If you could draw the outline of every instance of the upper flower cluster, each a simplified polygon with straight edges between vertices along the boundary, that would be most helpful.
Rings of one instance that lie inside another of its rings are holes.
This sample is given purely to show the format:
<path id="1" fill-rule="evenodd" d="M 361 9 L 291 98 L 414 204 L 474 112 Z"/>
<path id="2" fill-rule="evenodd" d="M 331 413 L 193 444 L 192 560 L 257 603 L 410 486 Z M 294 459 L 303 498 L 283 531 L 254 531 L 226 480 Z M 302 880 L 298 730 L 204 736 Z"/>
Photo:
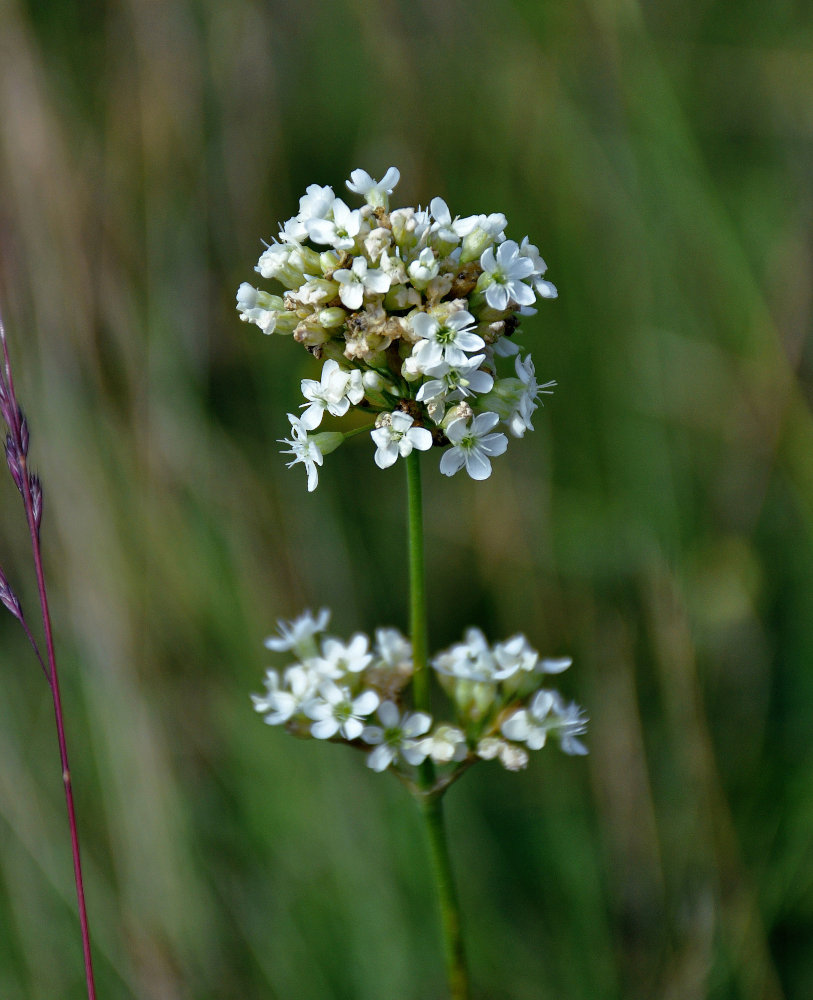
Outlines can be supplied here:
<path id="1" fill-rule="evenodd" d="M 571 664 L 570 658 L 542 659 L 521 634 L 491 647 L 479 629 L 468 629 L 463 642 L 436 656 L 430 663 L 451 703 L 451 720 L 438 721 L 409 705 L 409 687 L 414 672 L 411 643 L 395 629 L 377 629 L 374 642 L 361 632 L 346 642 L 325 635 L 330 613 L 323 609 L 316 618 L 308 611 L 293 622 L 279 624 L 279 636 L 266 639 L 268 649 L 293 654 L 294 660 L 281 672 L 270 668 L 266 674 L 266 694 L 252 696 L 255 707 L 270 725 L 284 725 L 298 735 L 353 743 L 368 751 L 367 764 L 378 772 L 392 766 L 403 775 L 430 757 L 437 765 L 451 765 L 451 777 L 479 759 L 498 759 L 509 770 L 519 770 L 528 764 L 528 751 L 542 748 L 551 734 L 566 754 L 587 753 L 578 737 L 586 731 L 586 718 L 578 705 L 566 703 L 558 692 L 541 687 L 548 675 L 562 673 Z"/>
<path id="2" fill-rule="evenodd" d="M 500 214 L 454 217 L 441 197 L 432 199 L 428 208 L 389 208 L 389 197 L 401 176 L 394 166 L 377 182 L 362 170 L 354 170 L 346 186 L 366 202 L 353 210 L 328 186 L 311 185 L 300 200 L 298 213 L 282 225 L 277 239 L 261 255 L 255 270 L 285 287 L 284 295 L 274 295 L 243 282 L 237 292 L 237 305 L 242 320 L 256 324 L 265 333 L 291 334 L 324 364 L 319 380 L 303 379 L 303 414 L 289 414 L 291 437 L 283 441 L 294 463 L 306 465 L 309 491 L 316 487 L 322 458 L 345 440 L 340 432 L 317 433 L 325 413 L 341 418 L 353 407 L 376 417 L 370 428 L 378 466 L 384 469 L 415 449 L 445 448 L 439 469 L 448 476 L 463 468 L 478 481 L 491 474 L 491 459 L 505 452 L 508 440 L 499 425 L 516 438 L 530 430 L 540 394 L 552 391 L 553 382 L 538 384 L 531 355 L 522 355 L 512 338 L 520 315 L 532 315 L 537 298 L 556 298 L 556 288 L 544 278 L 546 263 L 526 236 L 520 244 L 505 237 L 506 217 Z M 497 359 L 514 357 L 513 375 L 500 376 Z"/>

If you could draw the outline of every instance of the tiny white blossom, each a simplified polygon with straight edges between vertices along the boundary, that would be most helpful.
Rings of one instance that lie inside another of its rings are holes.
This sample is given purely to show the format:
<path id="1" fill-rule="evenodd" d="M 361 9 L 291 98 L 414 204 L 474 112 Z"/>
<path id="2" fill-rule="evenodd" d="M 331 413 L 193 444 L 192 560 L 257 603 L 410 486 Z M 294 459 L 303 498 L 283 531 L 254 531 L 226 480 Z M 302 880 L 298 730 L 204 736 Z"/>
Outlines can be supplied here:
<path id="1" fill-rule="evenodd" d="M 351 269 L 340 269 L 334 272 L 333 279 L 340 284 L 339 295 L 344 305 L 349 309 L 354 311 L 359 309 L 362 305 L 365 292 L 373 294 L 384 294 L 389 290 L 391 281 L 390 276 L 381 270 L 369 268 L 365 257 L 355 257 Z"/>
<path id="2" fill-rule="evenodd" d="M 311 695 L 313 688 L 313 677 L 306 668 L 299 664 L 288 667 L 285 671 L 283 680 L 285 687 L 279 687 L 279 678 L 276 671 L 268 671 L 266 677 L 267 694 L 263 696 L 251 695 L 256 711 L 266 713 L 263 720 L 270 725 L 280 725 L 288 721 Z"/>
<path id="3" fill-rule="evenodd" d="M 485 737 L 479 741 L 476 750 L 478 756 L 486 760 L 498 758 L 505 768 L 510 771 L 522 770 L 527 766 L 529 759 L 527 751 L 522 747 L 497 737 Z"/>
<path id="4" fill-rule="evenodd" d="M 493 683 L 506 679 L 516 673 L 520 666 L 519 660 L 515 657 L 506 656 L 502 650 L 500 659 L 495 656 L 482 632 L 476 628 L 470 628 L 465 632 L 464 641 L 437 655 L 432 661 L 433 668 L 440 673 L 457 679 L 485 683 Z"/>
<path id="5" fill-rule="evenodd" d="M 347 644 L 335 638 L 326 638 L 322 644 L 321 657 L 315 661 L 315 667 L 323 676 L 334 679 L 339 679 L 349 674 L 359 674 L 369 665 L 373 658 L 369 650 L 369 639 L 364 633 L 357 633 Z"/>
<path id="6" fill-rule="evenodd" d="M 517 356 L 515 360 L 515 369 L 522 386 L 521 394 L 517 400 L 514 410 L 507 421 L 508 428 L 513 437 L 522 438 L 526 430 L 533 430 L 531 419 L 533 413 L 538 407 L 537 400 L 540 394 L 551 394 L 556 384 L 554 380 L 543 384 L 538 384 L 535 377 L 535 370 L 532 358 L 529 354 L 524 360 Z"/>
<path id="7" fill-rule="evenodd" d="M 346 739 L 351 741 L 359 738 L 364 728 L 363 720 L 374 712 L 379 704 L 379 696 L 373 691 L 367 690 L 354 699 L 348 687 L 340 687 L 328 680 L 322 682 L 319 686 L 317 695 L 306 702 L 303 707 L 304 714 L 314 721 L 311 727 L 311 735 L 318 739 L 329 739 L 339 733 Z"/>
<path id="8" fill-rule="evenodd" d="M 510 740 L 524 743 L 532 750 L 538 750 L 545 746 L 549 732 L 555 732 L 559 737 L 563 751 L 572 755 L 582 755 L 587 753 L 587 749 L 576 737 L 587 731 L 587 720 L 582 710 L 574 702 L 567 706 L 557 691 L 541 690 L 536 693 L 528 709 L 519 709 L 501 724 L 501 733 Z"/>
<path id="9" fill-rule="evenodd" d="M 390 167 L 380 181 L 376 181 L 365 171 L 361 169 L 356 169 L 352 171 L 350 180 L 345 183 L 348 189 L 364 197 L 368 204 L 374 207 L 388 207 L 388 195 L 392 193 L 400 178 L 400 171 L 394 167 Z"/>
<path id="10" fill-rule="evenodd" d="M 252 323 L 258 326 L 264 334 L 271 335 L 274 331 L 279 313 L 283 305 L 281 300 L 257 289 L 248 283 L 244 282 L 238 287 L 237 297 L 237 307 L 242 321 Z"/>
<path id="11" fill-rule="evenodd" d="M 323 464 L 323 454 L 313 438 L 308 435 L 307 430 L 300 418 L 292 414 L 288 414 L 293 436 L 288 439 L 279 439 L 279 443 L 291 445 L 286 449 L 282 449 L 282 454 L 290 454 L 294 456 L 290 462 L 286 463 L 286 467 L 290 468 L 300 462 L 304 464 L 308 478 L 307 491 L 311 492 L 315 490 L 318 484 L 318 471 L 317 467 Z"/>
<path id="12" fill-rule="evenodd" d="M 432 447 L 432 436 L 430 431 L 422 427 L 413 427 L 413 417 L 401 411 L 396 411 L 391 414 L 390 420 L 370 433 L 377 448 L 374 459 L 379 468 L 384 469 L 393 465 L 398 456 L 407 457 L 414 449 L 425 451 Z"/>
<path id="13" fill-rule="evenodd" d="M 431 247 L 426 247 L 420 253 L 417 259 L 409 264 L 407 270 L 413 287 L 423 290 L 439 274 L 439 263 Z"/>
<path id="14" fill-rule="evenodd" d="M 307 224 L 307 233 L 315 243 L 330 245 L 337 250 L 352 250 L 361 228 L 361 215 L 360 210 L 351 210 L 342 199 L 336 198 L 332 206 L 332 219 L 321 218 L 309 220 Z"/>
<path id="15" fill-rule="evenodd" d="M 499 421 L 497 414 L 488 412 L 477 415 L 471 422 L 464 418 L 457 418 L 451 422 L 445 432 L 452 446 L 441 458 L 440 470 L 443 475 L 451 476 L 465 466 L 467 473 L 475 480 L 486 480 L 491 474 L 490 458 L 503 454 L 507 447 L 507 439 L 503 433 L 490 433 Z"/>
<path id="16" fill-rule="evenodd" d="M 467 311 L 461 309 L 451 314 L 441 322 L 438 318 L 422 311 L 413 314 L 408 320 L 416 336 L 420 338 L 413 349 L 413 354 L 419 370 L 424 371 L 443 362 L 451 366 L 466 364 L 469 360 L 465 352 L 481 351 L 485 346 L 485 341 L 479 336 L 471 331 L 476 319 Z"/>
<path id="17" fill-rule="evenodd" d="M 420 739 L 431 727 L 432 720 L 428 714 L 423 712 L 405 713 L 401 718 L 397 705 L 390 701 L 385 701 L 378 707 L 378 716 L 381 726 L 366 726 L 362 733 L 362 740 L 375 747 L 368 758 L 367 763 L 374 771 L 383 771 L 399 758 L 403 758 L 407 763 L 414 766 L 420 764 L 427 756 Z"/>
<path id="18" fill-rule="evenodd" d="M 498 311 L 506 311 L 512 301 L 521 306 L 531 306 L 535 300 L 534 290 L 523 280 L 533 274 L 534 264 L 528 257 L 520 255 L 517 243 L 508 239 L 497 248 L 496 255 L 493 247 L 488 247 L 479 259 L 484 274 L 492 280 L 485 289 L 485 297 L 489 306 Z"/>
<path id="19" fill-rule="evenodd" d="M 302 404 L 306 408 L 301 418 L 302 426 L 309 430 L 315 429 L 321 422 L 325 410 L 335 416 L 342 416 L 348 411 L 351 401 L 355 406 L 363 397 L 362 373 L 357 368 L 350 371 L 341 368 L 336 360 L 328 359 L 323 366 L 320 380 L 302 379 L 301 388 L 308 403 Z"/>
<path id="20" fill-rule="evenodd" d="M 439 764 L 462 761 L 468 755 L 468 748 L 465 736 L 462 730 L 447 724 L 438 726 L 429 736 L 424 738 L 422 748 L 432 760 Z"/>
<path id="21" fill-rule="evenodd" d="M 473 395 L 489 392 L 494 383 L 493 376 L 480 368 L 486 357 L 483 353 L 453 366 L 443 361 L 426 369 L 426 374 L 434 377 L 421 385 L 416 396 L 417 401 L 430 402 L 437 399 L 461 400 Z"/>
<path id="22" fill-rule="evenodd" d="M 294 651 L 300 658 L 305 659 L 315 654 L 316 648 L 314 637 L 325 631 L 329 622 L 331 613 L 329 609 L 323 607 L 315 618 L 309 609 L 292 621 L 278 621 L 277 626 L 279 636 L 268 637 L 264 641 L 265 648 L 278 652 L 287 651 Z"/>
<path id="23" fill-rule="evenodd" d="M 378 658 L 378 665 L 384 667 L 392 669 L 404 666 L 411 668 L 412 664 L 412 643 L 407 639 L 395 628 L 378 628 L 375 633 L 376 641 L 376 651 Z"/>

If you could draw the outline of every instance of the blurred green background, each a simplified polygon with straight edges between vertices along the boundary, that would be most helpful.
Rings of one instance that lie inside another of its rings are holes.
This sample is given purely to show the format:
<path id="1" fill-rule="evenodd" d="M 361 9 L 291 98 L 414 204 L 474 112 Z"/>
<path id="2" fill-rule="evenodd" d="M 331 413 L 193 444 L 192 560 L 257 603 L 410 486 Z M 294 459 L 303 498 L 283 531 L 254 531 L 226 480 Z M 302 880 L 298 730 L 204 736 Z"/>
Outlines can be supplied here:
<path id="1" fill-rule="evenodd" d="M 234 293 L 310 182 L 341 189 L 352 168 L 402 170 L 394 205 L 425 203 L 440 194 L 454 213 L 505 211 L 511 237 L 538 242 L 561 296 L 523 325 L 541 379 L 557 378 L 559 389 L 486 483 L 440 479 L 434 458 L 425 460 L 432 643 L 439 650 L 476 622 L 496 641 L 521 629 L 545 653 L 575 658 L 561 686 L 590 711 L 589 759 L 544 752 L 519 776 L 483 764 L 445 800 L 479 1000 L 774 1000 L 813 997 L 813 443 L 810 340 L 813 143 L 813 9 L 791 1 L 480 0 L 271 0 L 0 0 L 0 291 L 35 463 L 45 483 L 44 539 L 82 835 L 100 996 L 109 999 L 433 1000 L 444 995 L 425 845 L 412 803 L 396 782 L 369 772 L 354 753 L 296 741 L 263 725 L 248 701 L 270 662 L 260 644 L 279 618 L 330 605 L 336 635 L 407 621 L 402 471 L 379 472 L 362 440 L 329 457 L 316 494 L 306 495 L 303 469 L 285 470 L 277 445 L 314 362 L 295 344 L 238 322 Z M 79 1000 L 84 992 L 65 814 L 49 693 L 15 621 L 0 619 L 0 999 Z M 9 476 L 0 483 L 0 560 L 35 623 L 36 602 L 21 507 Z"/>

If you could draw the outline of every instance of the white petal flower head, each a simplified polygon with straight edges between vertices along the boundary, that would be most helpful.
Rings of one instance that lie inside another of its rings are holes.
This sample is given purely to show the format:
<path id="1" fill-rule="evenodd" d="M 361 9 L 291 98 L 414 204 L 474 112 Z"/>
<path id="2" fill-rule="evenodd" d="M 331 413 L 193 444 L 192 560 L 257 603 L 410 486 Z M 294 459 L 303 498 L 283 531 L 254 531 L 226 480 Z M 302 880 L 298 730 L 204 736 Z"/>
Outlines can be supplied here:
<path id="1" fill-rule="evenodd" d="M 401 718 L 397 705 L 391 701 L 385 701 L 378 707 L 378 716 L 381 726 L 366 726 L 362 733 L 362 739 L 375 748 L 368 757 L 367 765 L 376 771 L 382 771 L 401 758 L 411 765 L 416 766 L 425 760 L 427 753 L 420 738 L 430 729 L 432 721 L 428 714 L 423 712 L 405 713 Z"/>
<path id="2" fill-rule="evenodd" d="M 413 426 L 413 418 L 404 412 L 396 411 L 391 414 L 390 420 L 371 432 L 371 436 L 377 448 L 374 458 L 379 468 L 384 469 L 393 465 L 398 456 L 407 457 L 414 449 L 425 451 L 432 447 L 432 434 L 427 428 Z"/>
<path id="3" fill-rule="evenodd" d="M 425 375 L 435 376 L 421 386 L 416 396 L 416 400 L 429 403 L 434 400 L 460 400 L 478 394 L 488 393 L 494 385 L 493 376 L 480 368 L 485 359 L 485 354 L 479 354 L 453 366 L 443 361 L 426 369 Z"/>
<path id="4" fill-rule="evenodd" d="M 252 323 L 258 326 L 264 334 L 269 335 L 273 333 L 276 326 L 278 315 L 283 306 L 282 300 L 278 297 L 259 290 L 244 281 L 238 288 L 237 297 L 237 307 L 242 321 Z"/>
<path id="5" fill-rule="evenodd" d="M 424 738 L 422 749 L 426 750 L 427 754 L 435 763 L 444 764 L 463 761 L 469 752 L 464 732 L 455 726 L 446 725 L 439 726 L 428 736 Z"/>
<path id="6" fill-rule="evenodd" d="M 362 257 L 355 257 L 351 269 L 341 269 L 334 272 L 332 279 L 340 284 L 339 297 L 346 308 L 355 311 L 361 308 L 365 292 L 372 294 L 384 294 L 389 290 L 391 281 L 390 276 L 382 270 L 369 268 L 366 258 Z"/>
<path id="7" fill-rule="evenodd" d="M 354 699 L 348 687 L 340 687 L 328 680 L 320 683 L 317 695 L 306 703 L 303 707 L 304 714 L 314 721 L 311 727 L 311 735 L 318 739 L 330 739 L 338 733 L 344 738 L 351 741 L 359 738 L 364 728 L 364 720 L 375 711 L 379 704 L 379 697 L 374 691 L 366 690 Z"/>
<path id="8" fill-rule="evenodd" d="M 393 669 L 405 666 L 411 668 L 412 664 L 412 646 L 410 641 L 406 638 L 395 628 L 378 628 L 375 633 L 376 641 L 376 652 L 380 666 Z"/>
<path id="9" fill-rule="evenodd" d="M 339 251 L 352 249 L 361 228 L 361 215 L 360 210 L 351 210 L 342 199 L 336 198 L 332 205 L 332 219 L 310 219 L 307 224 L 307 232 L 310 238 L 317 244 L 329 245 Z"/>
<path id="10" fill-rule="evenodd" d="M 508 771 L 516 771 L 524 769 L 528 763 L 528 755 L 524 748 L 497 737 L 485 737 L 479 741 L 476 752 L 479 757 L 486 760 L 498 759 Z"/>
<path id="11" fill-rule="evenodd" d="M 417 259 L 410 263 L 407 270 L 412 284 L 415 288 L 422 290 L 439 274 L 439 262 L 431 248 L 425 247 L 420 253 Z"/>
<path id="12" fill-rule="evenodd" d="M 517 356 L 515 360 L 515 369 L 521 384 L 521 393 L 516 401 L 515 408 L 506 422 L 512 436 L 519 438 L 523 437 L 526 430 L 533 430 L 531 419 L 533 412 L 539 407 L 537 400 L 540 394 L 552 394 L 556 383 L 552 381 L 542 384 L 538 384 L 535 377 L 535 370 L 532 358 L 529 354 L 523 359 Z"/>
<path id="13" fill-rule="evenodd" d="M 323 676 L 334 679 L 339 679 L 351 674 L 359 674 L 369 665 L 373 658 L 372 654 L 369 650 L 369 637 L 362 633 L 356 633 L 347 644 L 335 638 L 326 638 L 322 644 L 321 657 L 315 661 L 315 667 Z"/>
<path id="14" fill-rule="evenodd" d="M 473 228 L 467 221 L 462 224 L 458 218 L 453 220 L 446 202 L 437 196 L 430 201 L 430 213 L 434 220 L 430 230 L 443 244 L 447 244 L 452 247 L 457 245 L 463 236 Z"/>
<path id="15" fill-rule="evenodd" d="M 361 196 L 373 207 L 388 207 L 388 196 L 392 193 L 400 178 L 400 171 L 394 167 L 390 167 L 380 181 L 376 181 L 365 171 L 361 169 L 356 169 L 352 171 L 350 180 L 345 183 L 348 189 Z"/>
<path id="16" fill-rule="evenodd" d="M 313 219 L 324 219 L 328 217 L 334 204 L 335 196 L 332 187 L 313 184 L 306 189 L 306 194 L 301 197 L 299 203 L 299 219 L 304 222 Z"/>
<path id="17" fill-rule="evenodd" d="M 541 276 L 547 271 L 547 265 L 536 246 L 530 243 L 529 239 L 526 235 L 523 239 L 519 247 L 519 256 L 526 257 L 533 263 L 533 270 L 530 274 L 535 278 Z"/>
<path id="18" fill-rule="evenodd" d="M 461 309 L 451 314 L 441 322 L 437 317 L 425 312 L 416 312 L 409 319 L 410 325 L 419 340 L 413 349 L 413 356 L 417 363 L 418 369 L 424 371 L 443 362 L 451 366 L 466 364 L 469 360 L 466 354 L 482 350 L 485 346 L 484 339 L 471 331 L 476 319 L 467 311 Z"/>
<path id="19" fill-rule="evenodd" d="M 497 248 L 496 255 L 493 247 L 489 247 L 483 252 L 480 261 L 484 274 L 490 277 L 491 283 L 485 288 L 485 295 L 488 305 L 500 312 L 507 310 L 513 302 L 520 306 L 531 306 L 535 300 L 534 290 L 523 280 L 533 274 L 534 264 L 528 257 L 520 255 L 517 243 L 512 240 L 507 240 Z"/>
<path id="20" fill-rule="evenodd" d="M 290 468 L 294 465 L 300 463 L 304 464 L 308 478 L 307 488 L 309 492 L 313 492 L 318 484 L 318 467 L 323 464 L 323 455 L 314 438 L 310 437 L 300 418 L 292 414 L 287 414 L 293 434 L 291 439 L 279 439 L 279 443 L 291 445 L 286 449 L 282 449 L 282 454 L 290 454 L 294 456 L 290 462 L 286 463 L 286 467 Z"/>
<path id="21" fill-rule="evenodd" d="M 573 755 L 583 755 L 587 753 L 587 749 L 576 737 L 587 731 L 587 720 L 582 710 L 574 703 L 566 706 L 558 692 L 543 689 L 537 692 L 528 709 L 519 709 L 501 724 L 501 732 L 509 740 L 525 743 L 530 750 L 538 750 L 545 746 L 548 734 L 554 732 L 558 735 L 564 752 Z"/>
<path id="22" fill-rule="evenodd" d="M 496 413 L 481 413 L 470 421 L 461 417 L 452 421 L 446 429 L 446 434 L 452 446 L 441 458 L 440 467 L 441 473 L 448 476 L 453 475 L 465 466 L 467 472 L 474 480 L 486 480 L 491 474 L 491 464 L 490 459 L 504 453 L 508 442 L 506 436 L 501 433 L 490 433 L 499 421 Z"/>
<path id="23" fill-rule="evenodd" d="M 341 368 L 336 360 L 328 359 L 323 366 L 320 381 L 302 379 L 301 386 L 303 394 L 309 402 L 301 405 L 307 407 L 301 418 L 302 426 L 311 431 L 320 425 L 325 410 L 335 416 L 342 416 L 348 411 L 351 401 L 358 404 L 363 396 L 364 389 L 361 384 L 361 373 L 358 369 L 351 372 Z"/>
<path id="24" fill-rule="evenodd" d="M 325 631 L 329 622 L 331 613 L 329 609 L 323 607 L 315 618 L 309 609 L 292 621 L 278 621 L 277 626 L 279 636 L 268 637 L 264 641 L 265 647 L 273 651 L 292 651 L 302 659 L 306 659 L 316 654 L 315 636 Z"/>
<path id="25" fill-rule="evenodd" d="M 263 720 L 270 725 L 280 725 L 290 720 L 294 714 L 298 712 L 304 703 L 313 694 L 313 676 L 304 666 L 296 664 L 286 669 L 283 680 L 285 687 L 280 687 L 278 680 L 274 682 L 271 677 L 277 672 L 268 671 L 266 682 L 268 692 L 265 697 L 252 696 L 256 711 L 267 712 Z"/>
<path id="26" fill-rule="evenodd" d="M 506 671 L 506 677 L 518 672 L 533 673 L 539 661 L 539 653 L 532 648 L 524 635 L 518 634 L 494 646 L 494 657 L 499 666 L 501 671 Z"/>

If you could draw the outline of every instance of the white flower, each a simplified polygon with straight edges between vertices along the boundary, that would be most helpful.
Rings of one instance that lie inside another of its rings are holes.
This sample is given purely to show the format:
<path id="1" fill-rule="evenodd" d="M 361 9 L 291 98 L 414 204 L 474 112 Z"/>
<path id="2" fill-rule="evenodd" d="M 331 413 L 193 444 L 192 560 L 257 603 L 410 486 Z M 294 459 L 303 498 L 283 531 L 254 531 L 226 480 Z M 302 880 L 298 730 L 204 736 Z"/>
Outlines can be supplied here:
<path id="1" fill-rule="evenodd" d="M 489 306 L 500 312 L 508 309 L 512 301 L 521 306 L 528 306 L 534 304 L 535 298 L 533 289 L 523 281 L 534 272 L 534 263 L 526 256 L 521 256 L 516 242 L 508 239 L 497 248 L 496 255 L 493 247 L 488 247 L 479 259 L 484 275 L 492 279 L 485 290 L 485 297 Z"/>
<path id="2" fill-rule="evenodd" d="M 427 756 L 420 739 L 431 727 L 431 717 L 424 712 L 406 713 L 401 718 L 395 702 L 385 701 L 378 707 L 378 718 L 382 726 L 366 726 L 362 733 L 362 739 L 375 748 L 368 757 L 367 765 L 376 771 L 383 771 L 399 758 L 403 758 L 407 763 L 414 766 L 420 764 Z"/>
<path id="3" fill-rule="evenodd" d="M 443 764 L 462 761 L 468 755 L 468 749 L 464 732 L 458 728 L 448 725 L 442 725 L 437 727 L 433 733 L 422 741 L 422 748 L 437 764 Z"/>
<path id="4" fill-rule="evenodd" d="M 378 628 L 375 633 L 376 641 L 376 651 L 378 658 L 378 666 L 391 669 L 405 666 L 411 669 L 412 665 L 412 643 L 407 639 L 395 628 Z"/>
<path id="5" fill-rule="evenodd" d="M 273 334 L 276 325 L 278 315 L 283 306 L 282 300 L 275 296 L 270 295 L 253 287 L 248 283 L 244 282 L 238 288 L 237 297 L 237 307 L 242 321 L 254 323 L 267 335 Z"/>
<path id="6" fill-rule="evenodd" d="M 392 466 L 399 455 L 406 458 L 414 448 L 420 451 L 426 451 L 432 447 L 432 436 L 430 431 L 422 427 L 413 427 L 413 417 L 401 411 L 396 411 L 391 414 L 390 420 L 371 432 L 371 436 L 377 447 L 374 459 L 379 468 L 383 469 Z"/>
<path id="7" fill-rule="evenodd" d="M 292 248 L 289 244 L 273 242 L 261 255 L 255 269 L 263 278 L 280 280 L 286 287 L 291 288 L 297 287 L 300 283 L 300 277 L 296 271 L 288 266 Z"/>
<path id="8" fill-rule="evenodd" d="M 432 661 L 433 668 L 440 673 L 457 679 L 485 683 L 493 683 L 508 678 L 519 669 L 519 662 L 508 657 L 503 657 L 506 663 L 500 663 L 493 653 L 483 633 L 478 628 L 470 628 L 465 632 L 464 641 L 437 655 Z"/>
<path id="9" fill-rule="evenodd" d="M 302 659 L 306 659 L 316 653 L 316 647 L 314 637 L 326 629 L 330 618 L 330 610 L 323 607 L 315 618 L 309 609 L 292 621 L 278 621 L 277 626 L 279 637 L 269 637 L 264 640 L 265 647 L 271 650 L 279 652 L 286 651 L 293 651 Z"/>
<path id="10" fill-rule="evenodd" d="M 314 721 L 311 727 L 311 735 L 318 739 L 331 739 L 338 731 L 346 739 L 351 741 L 359 738 L 364 727 L 362 720 L 374 712 L 379 704 L 379 696 L 369 689 L 354 699 L 347 687 L 339 687 L 328 679 L 320 684 L 317 696 L 309 700 L 303 707 L 304 714 Z"/>
<path id="11" fill-rule="evenodd" d="M 539 653 L 532 648 L 524 635 L 518 634 L 494 646 L 494 658 L 502 671 L 510 671 L 505 676 L 510 676 L 515 672 L 524 672 L 529 673 L 534 672 L 539 660 Z"/>
<path id="12" fill-rule="evenodd" d="M 445 432 L 452 446 L 441 458 L 440 467 L 441 474 L 452 476 L 465 465 L 466 471 L 475 480 L 486 480 L 491 474 L 490 458 L 503 454 L 507 447 L 507 439 L 503 433 L 490 433 L 499 421 L 497 414 L 488 412 L 477 415 L 471 422 L 464 418 L 457 418 L 451 422 Z"/>
<path id="13" fill-rule="evenodd" d="M 339 283 L 339 296 L 344 305 L 349 309 L 354 311 L 360 309 L 363 302 L 364 293 L 383 294 L 389 290 L 391 278 L 384 271 L 376 269 L 369 269 L 367 260 L 363 257 L 355 257 L 351 269 L 341 269 L 333 272 L 333 280 Z"/>
<path id="14" fill-rule="evenodd" d="M 515 407 L 507 422 L 508 428 L 513 437 L 522 438 L 526 430 L 533 430 L 531 419 L 533 413 L 538 407 L 537 398 L 541 393 L 552 394 L 556 381 L 550 381 L 544 384 L 538 384 L 535 378 L 535 370 L 532 358 L 529 354 L 524 360 L 517 356 L 515 360 L 515 370 L 522 385 L 521 394 L 517 400 Z"/>
<path id="15" fill-rule="evenodd" d="M 479 741 L 476 751 L 478 756 L 486 760 L 498 758 L 505 768 L 510 771 L 516 771 L 526 768 L 529 759 L 527 752 L 524 748 L 508 742 L 497 737 L 485 737 Z"/>
<path id="16" fill-rule="evenodd" d="M 549 281 L 541 278 L 539 278 L 534 283 L 534 287 L 539 298 L 554 299 L 558 297 L 558 291 L 555 285 Z"/>
<path id="17" fill-rule="evenodd" d="M 408 264 L 408 272 L 412 285 L 422 291 L 439 274 L 439 263 L 430 247 L 426 247 L 420 253 L 417 259 Z"/>
<path id="18" fill-rule="evenodd" d="M 501 213 L 494 213 L 487 216 L 483 215 L 473 216 L 457 221 L 454 229 L 464 237 L 461 249 L 460 262 L 467 263 L 480 257 L 486 248 L 490 247 L 496 242 L 502 242 L 504 238 L 504 230 L 507 224 L 506 216 Z"/>
<path id="19" fill-rule="evenodd" d="M 315 243 L 330 245 L 337 250 L 351 250 L 361 229 L 361 214 L 359 210 L 351 210 L 342 199 L 336 198 L 332 206 L 332 220 L 323 218 L 312 219 L 307 222 L 307 232 L 309 236 Z"/>
<path id="20" fill-rule="evenodd" d="M 301 418 L 301 425 L 308 430 L 313 430 L 320 424 L 325 410 L 335 416 L 343 416 L 348 410 L 351 402 L 355 405 L 360 402 L 364 395 L 361 370 L 355 369 L 349 371 L 342 369 L 336 360 L 328 359 L 323 366 L 320 381 L 303 379 L 301 383 L 302 393 L 311 404 L 301 404 L 307 407 Z"/>
<path id="21" fill-rule="evenodd" d="M 255 711 L 267 713 L 263 720 L 270 725 L 279 725 L 288 721 L 311 695 L 313 688 L 313 678 L 309 671 L 301 665 L 292 665 L 286 669 L 283 678 L 286 688 L 280 688 L 277 672 L 269 670 L 266 675 L 267 694 L 263 696 L 252 695 Z"/>
<path id="22" fill-rule="evenodd" d="M 447 205 L 443 199 L 436 197 L 430 201 L 430 212 L 435 221 L 431 224 L 431 231 L 442 243 L 456 246 L 464 234 L 471 231 L 469 220 L 462 225 L 459 219 L 453 220 Z"/>
<path id="23" fill-rule="evenodd" d="M 476 320 L 468 311 L 461 309 L 451 314 L 441 322 L 436 317 L 421 311 L 414 313 L 409 319 L 410 325 L 419 339 L 414 348 L 412 356 L 415 359 L 417 370 L 424 371 L 443 362 L 451 366 L 466 364 L 469 360 L 464 352 L 480 351 L 486 346 L 482 337 L 470 331 Z"/>
<path id="24" fill-rule="evenodd" d="M 426 375 L 436 376 L 422 384 L 416 396 L 417 401 L 428 402 L 435 400 L 459 400 L 470 396 L 489 392 L 494 383 L 493 376 L 479 368 L 485 359 L 484 353 L 452 366 L 443 361 L 426 369 Z"/>
<path id="25" fill-rule="evenodd" d="M 392 193 L 400 178 L 400 171 L 394 167 L 390 167 L 380 181 L 374 181 L 367 172 L 361 169 L 356 169 L 352 171 L 350 180 L 345 183 L 348 189 L 364 197 L 368 204 L 374 207 L 388 207 L 388 195 Z"/>
<path id="26" fill-rule="evenodd" d="M 530 750 L 538 750 L 545 746 L 548 733 L 555 732 L 559 736 L 563 752 L 573 755 L 583 755 L 587 753 L 587 749 L 576 737 L 587 731 L 587 720 L 582 710 L 574 703 L 566 705 L 558 692 L 547 690 L 539 690 L 528 708 L 518 710 L 502 723 L 501 732 L 509 740 L 525 743 Z"/>
<path id="27" fill-rule="evenodd" d="M 279 443 L 288 444 L 290 448 L 282 449 L 282 454 L 290 454 L 294 456 L 290 462 L 286 463 L 286 467 L 290 468 L 300 462 L 304 464 L 308 475 L 308 491 L 312 492 L 318 486 L 318 471 L 317 466 L 323 465 L 323 454 L 314 439 L 308 435 L 307 430 L 300 418 L 292 414 L 287 414 L 291 426 L 293 437 L 289 439 L 279 439 Z"/>
<path id="28" fill-rule="evenodd" d="M 344 643 L 334 638 L 326 638 L 322 644 L 321 657 L 314 662 L 314 666 L 323 676 L 334 679 L 339 679 L 349 674 L 359 674 L 369 665 L 373 658 L 369 650 L 369 638 L 362 633 L 356 633 L 348 643 Z"/>

